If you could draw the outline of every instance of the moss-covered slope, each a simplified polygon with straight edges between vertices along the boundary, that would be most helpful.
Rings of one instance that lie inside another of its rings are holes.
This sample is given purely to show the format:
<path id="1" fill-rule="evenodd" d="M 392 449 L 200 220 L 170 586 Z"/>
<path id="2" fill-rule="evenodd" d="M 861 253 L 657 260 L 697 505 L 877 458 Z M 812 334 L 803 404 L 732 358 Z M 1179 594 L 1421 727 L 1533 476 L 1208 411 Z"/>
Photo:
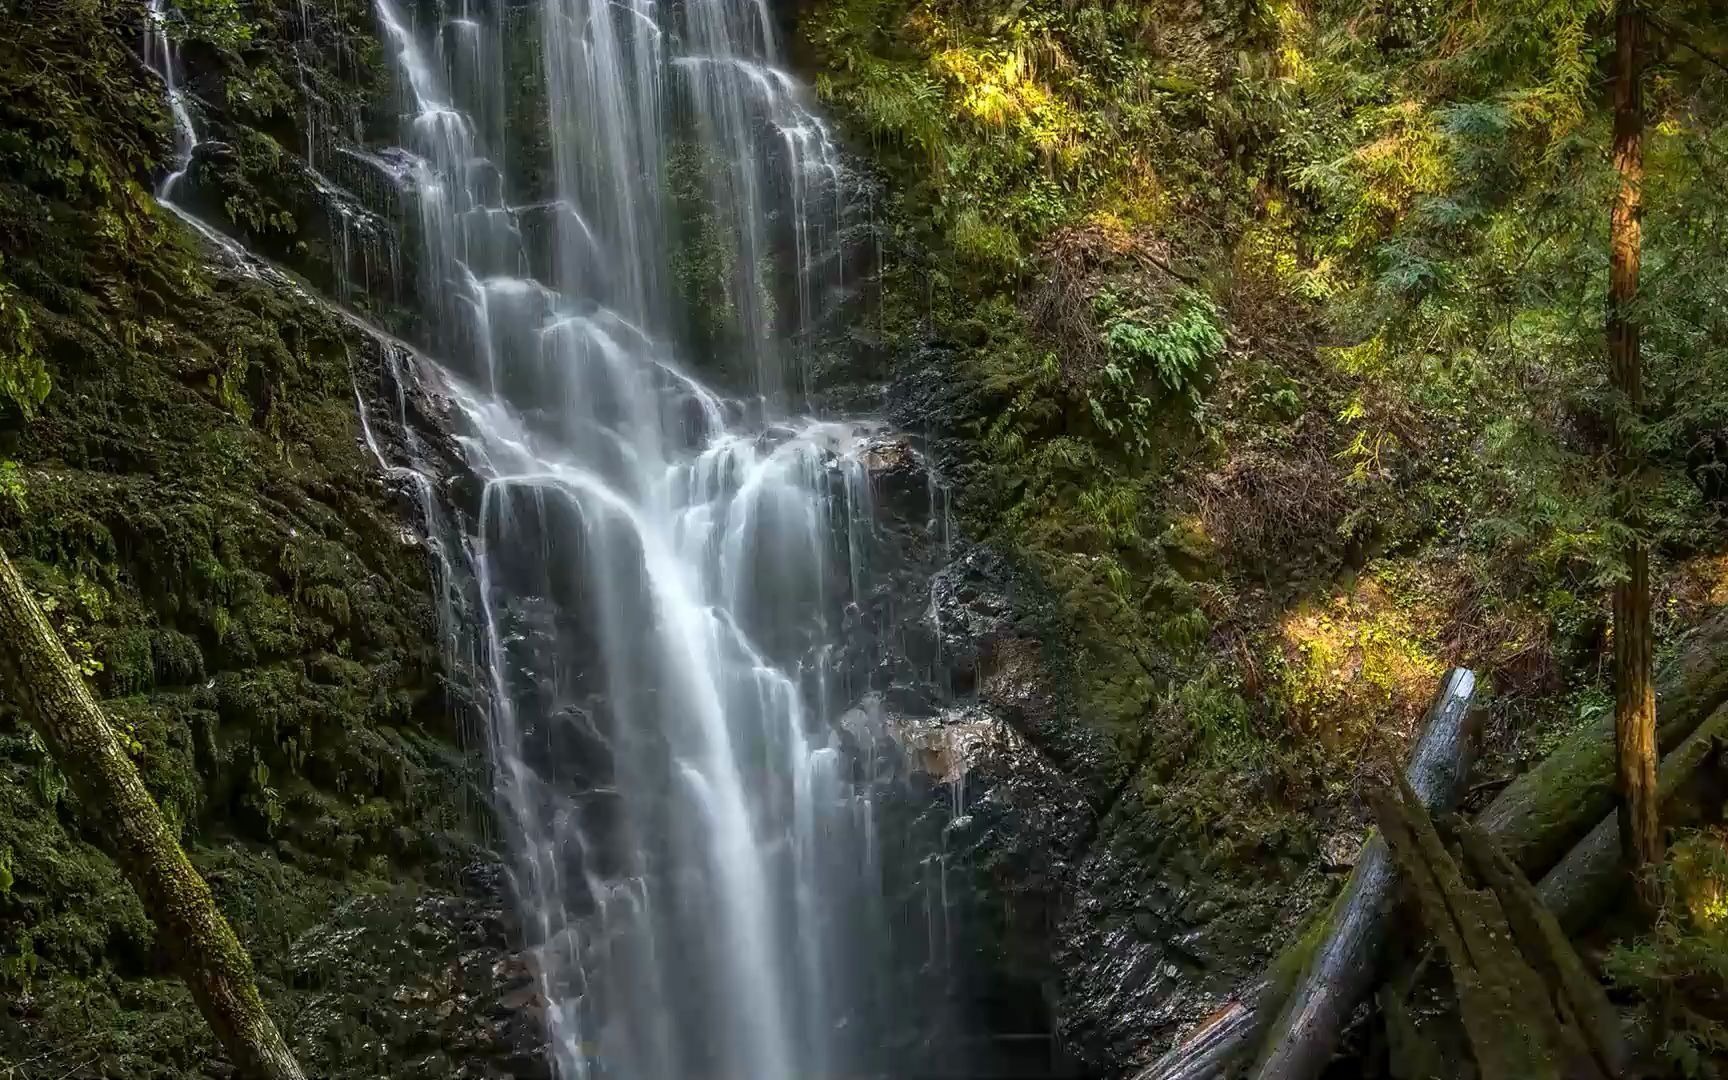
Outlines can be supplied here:
<path id="1" fill-rule="evenodd" d="M 133 745 L 141 771 L 261 968 L 268 996 L 319 1075 L 378 1075 L 379 1062 L 352 1059 L 362 1042 L 374 1057 L 394 1045 L 378 1010 L 354 1005 L 308 1035 L 303 1010 L 327 1009 L 356 987 L 294 965 L 288 945 L 361 893 L 411 926 L 418 894 L 453 881 L 478 818 L 477 759 L 465 752 L 439 686 L 439 641 L 426 556 L 361 441 L 354 394 L 379 384 L 376 343 L 292 291 L 210 268 L 195 236 L 148 195 L 170 146 L 162 87 L 139 60 L 143 3 L 69 0 L 10 7 L 0 65 L 0 375 L 14 392 L 0 396 L 0 536 Z M 79 805 L 0 687 L 0 997 L 0 1057 L 22 1076 L 157 1077 L 222 1074 L 213 1046 L 180 986 L 169 978 L 148 921 L 111 864 L 90 845 Z M 435 971 L 447 960 L 431 949 L 420 960 Z"/>
<path id="2" fill-rule="evenodd" d="M 1537 759 L 1609 698 L 1606 593 L 1619 541 L 1607 507 L 1601 308 L 1608 189 L 1604 9 L 1590 5 L 1148 0 L 817 0 L 797 6 L 799 60 L 855 149 L 883 177 L 884 282 L 873 345 L 895 360 L 904 419 L 935 435 L 966 532 L 1012 557 L 1024 585 L 1053 599 L 1057 629 L 1041 637 L 1049 686 L 1072 686 L 1057 729 L 1087 728 L 1107 750 L 1078 764 L 1074 781 L 1109 793 L 1068 878 L 1062 1011 L 1080 1051 L 1100 1066 L 1123 1067 L 1165 1031 L 1272 952 L 1345 874 L 1367 821 L 1357 782 L 1401 758 L 1441 670 L 1462 663 L 1481 673 L 1488 710 L 1485 771 L 1504 775 Z M 1668 268 L 1649 301 L 1650 502 L 1661 638 L 1670 647 L 1724 598 L 1718 474 L 1723 382 L 1720 257 L 1697 223 L 1718 220 L 1719 73 L 1677 48 L 1659 61 L 1660 114 L 1645 255 Z M 1715 42 L 1719 20 L 1676 4 L 1675 15 Z"/>

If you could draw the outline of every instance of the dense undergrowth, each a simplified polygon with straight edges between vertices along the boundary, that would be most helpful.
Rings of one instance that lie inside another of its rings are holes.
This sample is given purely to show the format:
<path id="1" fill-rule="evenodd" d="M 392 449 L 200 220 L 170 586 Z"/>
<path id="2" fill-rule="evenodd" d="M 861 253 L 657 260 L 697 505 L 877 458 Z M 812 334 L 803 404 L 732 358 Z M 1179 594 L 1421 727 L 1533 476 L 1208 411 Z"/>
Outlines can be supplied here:
<path id="1" fill-rule="evenodd" d="M 1602 343 L 1609 193 L 1605 4 L 1548 0 L 1506 4 L 1036 0 L 820 0 L 801 19 L 801 38 L 821 94 L 888 181 L 885 345 L 924 357 L 934 341 L 968 392 L 955 479 L 970 530 L 1022 557 L 1064 610 L 1082 711 L 1135 764 L 1157 826 L 1196 834 L 1226 880 L 1315 878 L 1327 836 L 1357 829 L 1356 779 L 1400 757 L 1442 670 L 1463 663 L 1486 677 L 1490 774 L 1535 758 L 1609 701 L 1606 593 L 1626 531 L 1614 523 L 1606 437 L 1614 409 Z M 1660 44 L 1652 77 L 1643 318 L 1651 421 L 1639 427 L 1663 648 L 1728 598 L 1720 528 L 1728 390 L 1719 176 L 1728 75 L 1700 57 L 1723 35 L 1707 8 L 1674 3 L 1664 14 L 1710 40 Z"/>
<path id="2" fill-rule="evenodd" d="M 438 640 L 425 559 L 359 440 L 354 387 L 377 381 L 370 341 L 282 288 L 209 270 L 193 235 L 148 195 L 170 149 L 161 85 L 139 61 L 144 4 L 67 0 L 6 9 L 8 42 L 0 60 L 0 456 L 0 537 L 130 742 L 142 774 L 255 958 L 274 1009 L 310 1024 L 298 1050 L 325 1075 L 369 1074 L 392 1037 L 380 1011 L 290 958 L 290 943 L 360 893 L 397 908 L 414 903 L 417 879 L 447 881 L 466 855 L 471 819 L 462 793 L 475 779 L 437 686 Z M 8 1076 L 147 1077 L 209 1075 L 215 1051 L 132 891 L 93 842 L 76 798 L 0 687 L 0 1059 Z M 191 4 L 190 49 L 271 49 L 261 9 Z"/>

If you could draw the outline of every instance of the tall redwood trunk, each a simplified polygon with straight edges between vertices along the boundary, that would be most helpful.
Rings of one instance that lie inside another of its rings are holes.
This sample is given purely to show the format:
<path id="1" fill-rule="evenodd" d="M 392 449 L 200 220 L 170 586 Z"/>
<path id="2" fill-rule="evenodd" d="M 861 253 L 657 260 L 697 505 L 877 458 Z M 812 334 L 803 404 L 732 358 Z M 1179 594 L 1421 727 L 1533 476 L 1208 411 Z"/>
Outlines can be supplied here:
<path id="1" fill-rule="evenodd" d="M 1641 254 L 1641 190 L 1643 178 L 1643 111 L 1642 78 L 1645 20 L 1635 0 L 1619 0 L 1616 22 L 1616 63 L 1613 160 L 1620 181 L 1611 214 L 1607 343 L 1617 401 L 1614 447 L 1620 518 L 1634 532 L 1624 551 L 1624 577 L 1613 592 L 1618 779 L 1622 844 L 1628 866 L 1642 881 L 1647 867 L 1661 859 L 1662 843 L 1658 820 L 1651 611 L 1647 547 L 1639 533 L 1641 522 L 1638 487 L 1643 461 L 1637 432 L 1643 405 L 1640 329 L 1633 306 L 1638 290 Z"/>

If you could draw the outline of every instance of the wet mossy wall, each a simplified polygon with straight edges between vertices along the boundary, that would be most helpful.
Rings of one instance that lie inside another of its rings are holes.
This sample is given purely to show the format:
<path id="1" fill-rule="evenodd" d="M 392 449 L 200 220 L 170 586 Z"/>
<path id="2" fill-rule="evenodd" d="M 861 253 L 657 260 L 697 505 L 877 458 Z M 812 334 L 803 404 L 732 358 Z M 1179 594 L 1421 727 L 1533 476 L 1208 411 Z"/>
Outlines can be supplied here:
<path id="1" fill-rule="evenodd" d="M 379 1063 L 355 1056 L 364 1042 L 373 1056 L 394 1045 L 375 1008 L 334 1006 L 345 999 L 319 973 L 295 970 L 288 945 L 362 893 L 383 910 L 409 912 L 419 892 L 448 882 L 470 855 L 484 804 L 482 770 L 444 697 L 430 566 L 405 505 L 384 483 L 362 441 L 355 394 L 377 389 L 381 359 L 376 342 L 289 289 L 210 268 L 209 251 L 148 193 L 172 150 L 162 85 L 142 62 L 143 2 L 56 0 L 6 5 L 0 68 L 0 288 L 8 321 L 0 370 L 46 379 L 47 393 L 0 398 L 0 537 L 129 740 L 141 772 L 259 966 L 267 997 L 316 1075 L 378 1075 Z M 0 1063 L 21 1077 L 184 1077 L 227 1075 L 189 997 L 170 975 L 137 899 L 91 840 L 86 813 L 0 686 Z M 282 82 L 297 62 L 309 88 L 350 116 L 379 84 L 364 5 L 245 5 L 246 41 L 186 44 L 193 94 L 221 87 L 222 124 L 246 183 L 229 186 L 227 223 L 284 235 L 278 252 L 315 267 L 321 247 L 283 176 L 302 176 L 306 108 Z M 282 39 L 302 17 L 337 47 L 298 49 Z M 308 1009 L 342 1017 L 306 1028 Z M 218 82 L 197 71 L 245 72 Z"/>

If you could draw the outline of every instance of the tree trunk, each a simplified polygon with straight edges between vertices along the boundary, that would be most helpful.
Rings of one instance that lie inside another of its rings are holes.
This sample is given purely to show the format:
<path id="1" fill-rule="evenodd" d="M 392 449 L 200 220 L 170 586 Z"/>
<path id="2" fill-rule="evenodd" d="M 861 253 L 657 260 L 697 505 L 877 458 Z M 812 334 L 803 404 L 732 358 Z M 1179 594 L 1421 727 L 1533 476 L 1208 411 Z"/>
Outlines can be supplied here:
<path id="1" fill-rule="evenodd" d="M 1465 1030 L 1482 1080 L 1586 1080 L 1618 1075 L 1621 1053 L 1610 1007 L 1552 920 L 1535 902 L 1531 886 L 1479 831 L 1464 850 L 1476 856 L 1476 870 L 1487 870 L 1489 888 L 1473 889 L 1417 796 L 1401 781 L 1399 788 L 1369 792 L 1369 799 L 1408 892 L 1414 897 L 1422 922 L 1446 954 Z"/>
<path id="2" fill-rule="evenodd" d="M 1652 672 L 1652 637 L 1647 547 L 1642 536 L 1637 486 L 1642 468 L 1640 425 L 1643 399 L 1639 321 L 1635 310 L 1641 259 L 1641 214 L 1643 106 L 1641 81 L 1645 30 L 1644 17 L 1634 0 L 1619 0 L 1616 24 L 1616 73 L 1613 159 L 1620 181 L 1610 218 L 1610 278 L 1607 337 L 1613 384 L 1619 398 L 1613 427 L 1620 519 L 1628 529 L 1624 573 L 1613 594 L 1616 702 L 1616 749 L 1621 836 L 1626 864 L 1639 877 L 1663 855 L 1657 808 L 1655 706 Z"/>
<path id="3" fill-rule="evenodd" d="M 1515 780 L 1477 817 L 1477 821 L 1533 880 L 1550 871 L 1603 817 L 1615 814 L 1615 717 L 1610 709 Z M 1660 706 L 1657 730 L 1658 749 L 1665 753 L 1681 745 L 1715 709 L 1728 701 L 1728 613 L 1721 613 L 1691 634 L 1676 660 L 1663 671 L 1656 693 Z"/>
<path id="4" fill-rule="evenodd" d="M 1319 1075 L 1330 1060 L 1350 1016 L 1380 978 L 1398 874 L 1383 836 L 1375 836 L 1365 845 L 1325 937 L 1313 955 L 1269 1031 L 1266 1047 L 1255 1075 L 1261 1080 L 1308 1080 Z M 1469 768 L 1470 720 L 1476 676 L 1466 668 L 1448 671 L 1429 710 L 1426 726 L 1406 768 L 1411 787 L 1425 809 L 1440 810 L 1453 806 L 1462 794 Z"/>
<path id="5" fill-rule="evenodd" d="M 142 781 L 125 748 L 10 561 L 0 553 L 0 672 L 28 721 L 42 737 L 111 854 L 139 896 L 200 1009 L 242 1077 L 252 1080 L 304 1080 L 304 1075 L 263 1006 L 247 956 L 215 903 L 208 885 L 190 864 Z"/>
<path id="6" fill-rule="evenodd" d="M 1577 1032 L 1598 1070 L 1607 1076 L 1621 1076 L 1626 1069 L 1629 1055 L 1617 1016 L 1603 988 L 1573 948 L 1553 911 L 1543 904 L 1537 890 L 1487 834 L 1468 822 L 1453 819 L 1454 835 L 1461 844 L 1465 862 L 1494 895 L 1506 917 L 1514 943 L 1524 959 L 1543 980 L 1564 1024 Z"/>
<path id="7" fill-rule="evenodd" d="M 1586 928 L 1605 906 L 1624 894 L 1625 880 L 1620 855 L 1624 847 L 1619 816 L 1610 813 L 1539 882 L 1540 898 L 1566 931 L 1576 932 Z M 1704 767 L 1717 757 L 1720 745 L 1728 738 L 1728 704 L 1717 708 L 1688 738 L 1663 759 L 1659 773 L 1658 800 L 1670 819 L 1682 792 Z"/>
<path id="8" fill-rule="evenodd" d="M 1273 963 L 1269 974 L 1136 1076 L 1136 1080 L 1218 1080 L 1254 1051 L 1265 1032 L 1266 1053 L 1257 1075 L 1282 1078 L 1314 1075 L 1330 1056 L 1345 1021 L 1372 987 L 1381 968 L 1381 954 L 1389 934 L 1396 876 L 1383 838 L 1370 838 L 1339 898 Z M 1404 774 L 1427 807 L 1447 809 L 1459 798 L 1467 772 L 1474 673 L 1458 667 L 1444 675 Z"/>

